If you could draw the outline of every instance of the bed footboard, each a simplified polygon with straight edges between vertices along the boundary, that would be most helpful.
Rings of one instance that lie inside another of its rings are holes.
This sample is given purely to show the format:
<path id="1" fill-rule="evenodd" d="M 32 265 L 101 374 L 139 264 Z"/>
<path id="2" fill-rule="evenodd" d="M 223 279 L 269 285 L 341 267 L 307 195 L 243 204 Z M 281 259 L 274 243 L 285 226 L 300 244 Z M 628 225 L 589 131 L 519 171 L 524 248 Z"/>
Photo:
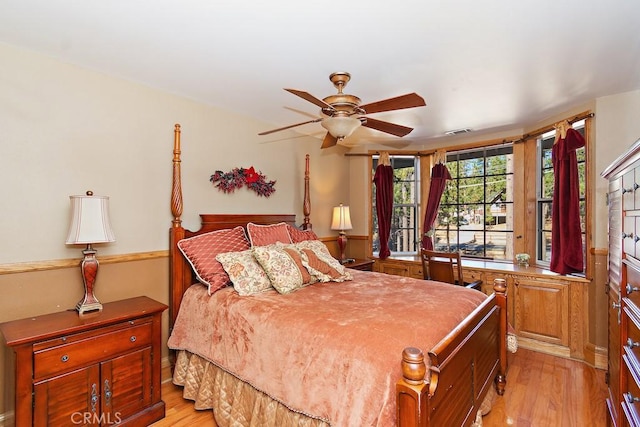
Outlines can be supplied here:
<path id="1" fill-rule="evenodd" d="M 428 353 L 429 365 L 425 361 L 425 356 L 421 350 L 413 347 L 404 348 L 402 359 L 403 378 L 399 380 L 396 387 L 397 399 L 397 426 L 402 427 L 453 426 L 468 426 L 475 420 L 476 414 L 491 386 L 495 385 L 498 394 L 503 395 L 506 379 L 506 287 L 503 279 L 496 279 L 494 286 L 495 292 L 464 321 Z"/>

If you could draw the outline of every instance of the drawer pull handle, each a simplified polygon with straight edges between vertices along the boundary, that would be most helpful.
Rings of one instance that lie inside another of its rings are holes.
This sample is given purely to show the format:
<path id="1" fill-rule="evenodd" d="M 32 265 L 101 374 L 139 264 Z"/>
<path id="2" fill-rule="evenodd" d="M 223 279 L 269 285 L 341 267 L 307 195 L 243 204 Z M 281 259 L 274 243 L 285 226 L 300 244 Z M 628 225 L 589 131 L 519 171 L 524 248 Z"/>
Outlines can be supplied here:
<path id="1" fill-rule="evenodd" d="M 639 184 L 635 182 L 634 182 L 633 186 L 633 190 L 636 191 L 639 187 L 640 189 L 640 184 Z"/>
<path id="2" fill-rule="evenodd" d="M 111 396 L 112 398 L 112 393 L 110 389 L 109 381 L 105 379 L 104 384 L 105 402 L 106 406 L 110 406 Z"/>
<path id="3" fill-rule="evenodd" d="M 612 302 L 612 309 L 619 309 L 621 306 L 622 305 L 618 302 Z"/>
<path id="4" fill-rule="evenodd" d="M 629 282 L 628 284 L 627 282 L 626 289 L 627 294 L 632 294 L 630 293 L 635 292 L 640 291 L 640 288 L 632 286 Z"/>
<path id="5" fill-rule="evenodd" d="M 636 397 L 635 397 L 630 393 L 625 393 L 624 396 L 625 396 L 625 400 L 629 403 L 633 403 L 640 402 L 640 398 Z"/>
<path id="6" fill-rule="evenodd" d="M 640 236 L 636 235 L 634 238 L 634 242 L 636 243 L 640 240 Z"/>
<path id="7" fill-rule="evenodd" d="M 632 233 L 626 234 L 628 233 L 622 232 L 622 237 L 623 239 L 628 238 L 633 238 L 634 236 L 634 234 Z"/>
<path id="8" fill-rule="evenodd" d="M 640 347 L 640 342 L 635 342 L 630 338 L 628 338 L 627 343 L 627 347 L 631 349 L 634 347 Z"/>
<path id="9" fill-rule="evenodd" d="M 61 358 L 61 360 L 63 363 L 68 361 L 69 360 L 69 356 L 65 354 L 65 356 L 64 354 Z"/>
<path id="10" fill-rule="evenodd" d="M 130 341 L 133 343 L 136 342 L 137 339 L 135 335 L 130 337 Z"/>
<path id="11" fill-rule="evenodd" d="M 97 386 L 94 382 L 94 384 L 92 384 L 91 401 L 91 411 L 95 413 L 96 411 L 98 400 Z"/>

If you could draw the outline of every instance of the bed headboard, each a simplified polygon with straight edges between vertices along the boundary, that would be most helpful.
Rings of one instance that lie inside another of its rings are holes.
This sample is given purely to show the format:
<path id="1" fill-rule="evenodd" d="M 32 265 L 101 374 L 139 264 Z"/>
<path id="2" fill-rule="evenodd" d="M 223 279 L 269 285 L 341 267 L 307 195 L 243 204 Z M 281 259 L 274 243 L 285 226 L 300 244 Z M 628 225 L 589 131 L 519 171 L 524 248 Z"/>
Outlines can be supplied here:
<path id="1" fill-rule="evenodd" d="M 178 249 L 177 244 L 181 239 L 216 230 L 232 228 L 240 225 L 246 228 L 246 224 L 250 222 L 258 224 L 271 224 L 284 222 L 294 226 L 296 221 L 295 214 L 200 214 L 201 222 L 200 228 L 195 231 L 188 230 L 182 227 L 182 219 L 183 205 L 181 179 L 181 142 L 180 138 L 181 132 L 180 124 L 176 124 L 174 130 L 173 167 L 173 175 L 171 196 L 172 226 L 170 230 L 170 247 L 169 251 L 170 265 L 170 294 L 169 299 L 170 331 L 173 326 L 185 291 L 196 281 L 191 266 Z M 301 229 L 311 229 L 311 224 L 309 220 L 310 214 L 309 181 L 309 155 L 305 157 L 305 177 L 303 210 L 304 218 Z"/>

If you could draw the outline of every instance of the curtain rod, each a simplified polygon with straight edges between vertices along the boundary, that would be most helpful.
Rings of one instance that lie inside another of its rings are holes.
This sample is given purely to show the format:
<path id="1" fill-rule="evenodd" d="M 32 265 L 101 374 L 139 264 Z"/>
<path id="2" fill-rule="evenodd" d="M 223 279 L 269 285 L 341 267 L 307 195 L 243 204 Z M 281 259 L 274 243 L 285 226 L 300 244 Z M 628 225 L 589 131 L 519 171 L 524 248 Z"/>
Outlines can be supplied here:
<path id="1" fill-rule="evenodd" d="M 553 125 L 552 125 L 524 135 L 520 138 L 515 140 L 509 141 L 504 142 L 519 143 L 525 141 L 525 140 L 539 136 L 554 129 Z M 592 118 L 596 115 L 591 112 L 575 116 L 570 119 L 565 120 L 571 124 L 588 118 Z"/>
<path id="2" fill-rule="evenodd" d="M 513 140 L 504 140 L 491 145 L 507 144 L 511 143 L 513 144 L 520 143 L 528 139 L 539 136 L 554 129 L 553 125 L 551 125 L 533 132 L 528 133 L 517 139 Z M 569 119 L 565 119 L 571 124 L 588 118 L 592 118 L 596 115 L 593 112 L 577 115 Z M 402 155 L 429 156 L 433 154 L 438 150 L 435 149 L 417 152 L 402 152 Z M 372 155 L 379 155 L 382 151 L 376 151 L 372 153 L 345 153 L 344 156 L 364 156 L 368 157 Z"/>

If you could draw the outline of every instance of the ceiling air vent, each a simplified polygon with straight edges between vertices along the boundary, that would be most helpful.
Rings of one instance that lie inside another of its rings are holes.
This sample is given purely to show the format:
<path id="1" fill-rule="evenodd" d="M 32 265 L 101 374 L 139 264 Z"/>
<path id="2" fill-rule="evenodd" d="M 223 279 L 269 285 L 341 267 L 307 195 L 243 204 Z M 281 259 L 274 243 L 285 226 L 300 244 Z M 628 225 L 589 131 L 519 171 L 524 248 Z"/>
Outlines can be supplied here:
<path id="1" fill-rule="evenodd" d="M 446 130 L 445 135 L 457 135 L 471 132 L 473 130 L 469 128 L 465 128 L 463 129 L 453 130 L 447 131 Z"/>

